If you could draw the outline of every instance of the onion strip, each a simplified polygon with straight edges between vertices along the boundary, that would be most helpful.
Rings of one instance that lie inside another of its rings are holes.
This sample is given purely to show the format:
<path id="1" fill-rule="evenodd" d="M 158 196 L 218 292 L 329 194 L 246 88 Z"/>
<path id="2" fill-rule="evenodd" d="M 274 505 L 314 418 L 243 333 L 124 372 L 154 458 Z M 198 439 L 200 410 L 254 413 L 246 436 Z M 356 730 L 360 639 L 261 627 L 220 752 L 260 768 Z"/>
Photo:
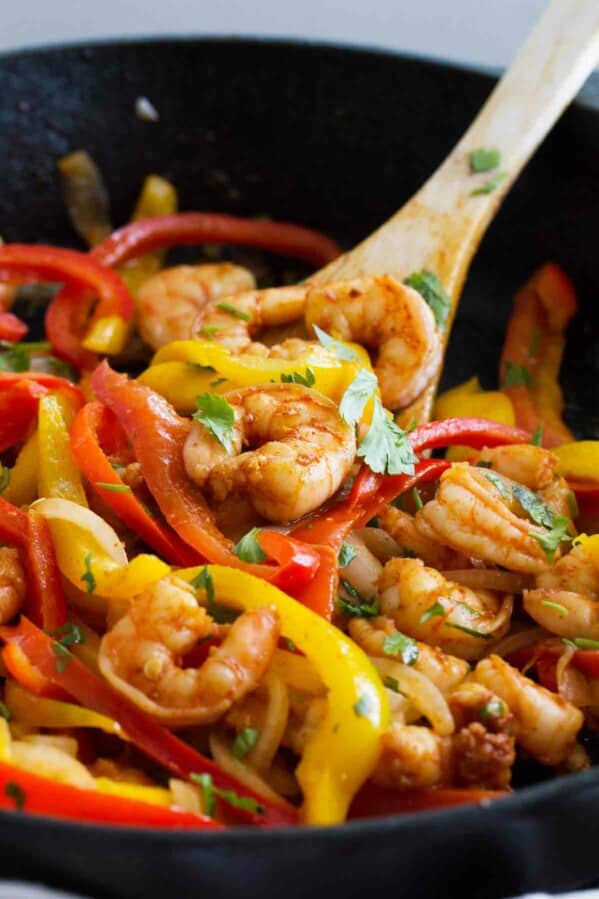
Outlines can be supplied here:
<path id="1" fill-rule="evenodd" d="M 422 716 L 426 717 L 435 731 L 441 736 L 449 736 L 454 732 L 455 728 L 453 717 L 444 696 L 431 680 L 412 667 L 393 661 L 372 656 L 371 660 L 375 668 L 384 675 L 394 678 L 397 682 L 401 692 L 418 710 Z"/>
<path id="2" fill-rule="evenodd" d="M 494 590 L 509 593 L 520 593 L 524 590 L 530 588 L 532 584 L 532 579 L 529 575 L 494 569 L 471 568 L 473 569 L 446 570 L 440 572 L 446 579 L 475 590 L 480 589 Z"/>

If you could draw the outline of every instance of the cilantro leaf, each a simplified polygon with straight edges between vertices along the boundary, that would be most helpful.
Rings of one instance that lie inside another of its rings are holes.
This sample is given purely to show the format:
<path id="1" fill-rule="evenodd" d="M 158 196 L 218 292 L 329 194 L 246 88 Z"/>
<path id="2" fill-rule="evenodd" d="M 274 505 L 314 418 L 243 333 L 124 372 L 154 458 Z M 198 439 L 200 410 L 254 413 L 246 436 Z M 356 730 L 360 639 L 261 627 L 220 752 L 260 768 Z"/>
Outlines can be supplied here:
<path id="1" fill-rule="evenodd" d="M 588 638 L 578 637 L 572 641 L 577 648 L 583 650 L 595 650 L 599 649 L 599 641 L 593 640 Z"/>
<path id="2" fill-rule="evenodd" d="M 479 715 L 482 721 L 484 721 L 490 717 L 496 717 L 498 718 L 503 716 L 505 712 L 504 704 L 498 700 L 490 700 L 487 704 L 480 707 L 479 710 Z"/>
<path id="3" fill-rule="evenodd" d="M 537 427 L 534 432 L 531 439 L 530 444 L 537 446 L 542 446 L 542 439 L 543 423 L 541 422 Z"/>
<path id="4" fill-rule="evenodd" d="M 29 370 L 30 364 L 30 356 L 29 352 L 25 347 L 18 344 L 14 344 L 8 349 L 0 353 L 0 370 L 10 372 L 24 372 Z"/>
<path id="5" fill-rule="evenodd" d="M 418 510 L 422 509 L 424 505 L 419 491 L 417 487 L 414 487 L 411 493 L 415 508 Z"/>
<path id="6" fill-rule="evenodd" d="M 570 542 L 573 538 L 566 533 L 570 525 L 570 520 L 567 516 L 557 515 L 553 517 L 553 526 L 548 532 L 541 534 L 530 532 L 532 537 L 540 544 L 544 552 L 548 562 L 552 562 L 558 546 L 560 542 Z"/>
<path id="7" fill-rule="evenodd" d="M 339 568 L 345 568 L 357 557 L 357 550 L 350 544 L 344 541 L 338 555 L 338 562 Z"/>
<path id="8" fill-rule="evenodd" d="M 60 642 L 52 642 L 52 650 L 56 658 L 56 670 L 61 674 L 70 663 L 73 657 L 70 651 Z"/>
<path id="9" fill-rule="evenodd" d="M 532 383 L 532 377 L 530 371 L 524 366 L 508 360 L 506 364 L 506 372 L 503 387 L 511 387 L 529 385 Z"/>
<path id="10" fill-rule="evenodd" d="M 220 328 L 215 325 L 207 325 L 209 326 L 204 326 L 200 329 L 199 334 L 209 339 L 211 339 L 219 332 Z"/>
<path id="11" fill-rule="evenodd" d="M 190 581 L 190 585 L 196 590 L 201 589 L 205 591 L 208 603 L 215 602 L 215 592 L 212 577 L 208 568 L 206 566 Z"/>
<path id="12" fill-rule="evenodd" d="M 293 640 L 289 638 L 284 638 L 288 651 L 293 652 L 295 651 L 297 647 Z"/>
<path id="13" fill-rule="evenodd" d="M 53 632 L 52 636 L 57 637 L 57 642 L 65 648 L 72 645 L 79 645 L 85 643 L 86 639 L 85 633 L 82 627 L 72 622 L 66 622 L 65 624 Z"/>
<path id="14" fill-rule="evenodd" d="M 438 601 L 437 601 L 429 607 L 421 616 L 419 620 L 420 625 L 427 622 L 427 621 L 434 617 L 444 617 L 447 613 L 447 612 L 443 605 Z"/>
<path id="15" fill-rule="evenodd" d="M 541 605 L 547 608 L 549 608 L 560 613 L 564 617 L 569 616 L 569 610 L 565 606 L 560 603 L 555 602 L 548 600 L 542 600 Z"/>
<path id="16" fill-rule="evenodd" d="M 507 172 L 499 172 L 481 186 L 471 191 L 469 196 L 478 196 L 492 193 L 507 177 Z"/>
<path id="17" fill-rule="evenodd" d="M 358 354 L 342 342 L 332 337 L 326 332 L 316 325 L 312 325 L 314 332 L 320 344 L 325 348 L 333 350 L 337 356 L 342 361 L 360 361 Z"/>
<path id="18" fill-rule="evenodd" d="M 246 796 L 240 796 L 235 792 L 231 790 L 223 790 L 215 787 L 214 789 L 218 797 L 227 802 L 231 807 L 240 809 L 262 815 L 265 813 L 265 809 L 257 800 L 252 797 Z"/>
<path id="19" fill-rule="evenodd" d="M 281 374 L 280 379 L 282 383 L 290 383 L 299 384 L 307 387 L 311 387 L 317 382 L 313 371 L 307 366 L 304 375 L 299 372 L 293 372 L 289 374 Z"/>
<path id="20" fill-rule="evenodd" d="M 386 636 L 383 645 L 383 650 L 386 655 L 393 656 L 399 656 L 404 664 L 409 665 L 415 664 L 419 656 L 419 650 L 416 641 L 412 638 L 405 635 L 399 631 L 395 632 Z"/>
<path id="21" fill-rule="evenodd" d="M 542 502 L 537 495 L 527 488 L 515 482 L 512 486 L 512 493 L 514 498 L 528 515 L 533 522 L 549 529 L 553 527 L 555 518 L 554 514 L 551 509 Z"/>
<path id="22" fill-rule="evenodd" d="M 391 419 L 387 416 L 379 398 L 375 397 L 372 419 L 369 430 L 357 449 L 357 456 L 363 458 L 366 464 L 373 472 L 387 475 L 404 474 L 413 474 L 416 458 L 407 434 Z"/>
<path id="23" fill-rule="evenodd" d="M 353 706 L 353 709 L 357 717 L 368 717 L 370 710 L 371 706 L 371 702 L 370 697 L 366 694 L 362 694 Z"/>
<path id="24" fill-rule="evenodd" d="M 264 814 L 264 808 L 252 797 L 248 797 L 240 796 L 232 790 L 224 790 L 215 786 L 211 775 L 206 773 L 201 774 L 193 772 L 189 775 L 191 781 L 195 783 L 201 787 L 204 812 L 207 816 L 212 817 L 215 809 L 216 799 L 219 798 L 227 802 L 230 806 L 259 814 Z"/>
<path id="25" fill-rule="evenodd" d="M 254 527 L 248 533 L 243 536 L 233 548 L 233 553 L 240 559 L 247 562 L 260 563 L 264 562 L 267 557 L 260 545 L 257 536 L 260 532 L 260 528 Z"/>
<path id="26" fill-rule="evenodd" d="M 488 640 L 492 639 L 492 634 L 482 633 L 468 627 L 450 622 L 446 622 L 446 626 L 462 632 L 468 635 L 479 639 Z"/>
<path id="27" fill-rule="evenodd" d="M 228 378 L 221 377 L 221 378 L 214 379 L 216 380 L 210 382 L 210 386 L 213 387 L 217 387 L 226 382 Z"/>
<path id="28" fill-rule="evenodd" d="M 235 758 L 240 759 L 244 758 L 256 744 L 259 738 L 260 733 L 257 729 L 249 727 L 244 727 L 237 735 L 233 744 L 232 751 Z"/>
<path id="29" fill-rule="evenodd" d="M 201 787 L 203 812 L 209 817 L 213 816 L 215 810 L 216 800 L 216 796 L 211 775 L 206 773 L 202 774 L 192 772 L 189 779 Z"/>
<path id="30" fill-rule="evenodd" d="M 219 310 L 229 314 L 238 319 L 248 322 L 252 321 L 252 316 L 249 314 L 226 302 L 221 302 L 216 305 Z"/>
<path id="31" fill-rule="evenodd" d="M 410 275 L 403 281 L 406 285 L 416 290 L 425 300 L 430 307 L 434 315 L 437 325 L 442 328 L 446 326 L 449 313 L 451 309 L 451 300 L 438 276 L 434 273 L 426 269 L 419 272 L 415 272 Z"/>
<path id="32" fill-rule="evenodd" d="M 96 583 L 95 578 L 91 569 L 91 562 L 92 556 L 89 552 L 85 557 L 84 561 L 85 567 L 85 572 L 80 578 L 86 585 L 86 590 L 88 594 L 92 594 L 96 587 Z"/>
<path id="33" fill-rule="evenodd" d="M 232 451 L 232 438 L 234 426 L 234 409 L 223 396 L 206 393 L 195 398 L 198 411 L 193 414 L 193 418 L 201 422 L 230 455 Z"/>
<path id="34" fill-rule="evenodd" d="M 12 713 L 10 709 L 4 702 L 0 702 L 0 716 L 6 720 L 6 721 L 10 721 L 12 718 Z"/>
<path id="35" fill-rule="evenodd" d="M 379 612 L 379 603 L 376 597 L 366 600 L 346 579 L 340 578 L 340 582 L 343 588 L 354 601 L 349 601 L 340 596 L 337 601 L 339 610 L 351 617 L 368 618 L 377 616 Z"/>
<path id="36" fill-rule="evenodd" d="M 378 384 L 376 376 L 371 372 L 366 369 L 361 369 L 345 391 L 340 402 L 339 411 L 341 416 L 348 425 L 353 426 L 360 420 L 367 402 L 376 396 L 376 392 Z"/>
<path id="37" fill-rule="evenodd" d="M 237 619 L 240 613 L 238 610 L 229 608 L 216 602 L 215 590 L 212 575 L 206 565 L 189 583 L 195 589 L 202 589 L 206 595 L 207 608 L 210 615 L 215 622 L 221 624 L 229 623 Z"/>
<path id="38" fill-rule="evenodd" d="M 108 492 L 122 494 L 131 492 L 131 487 L 125 484 L 118 484 L 106 482 L 95 482 L 95 486 L 99 487 Z"/>
<path id="39" fill-rule="evenodd" d="M 10 483 L 11 475 L 11 470 L 7 467 L 0 464 L 0 493 L 4 492 Z"/>
<path id="40" fill-rule="evenodd" d="M 479 173 L 491 171 L 499 166 L 501 159 L 500 151 L 496 148 L 488 148 L 480 147 L 473 150 L 470 154 L 470 168 L 472 173 Z"/>
<path id="41" fill-rule="evenodd" d="M 499 492 L 503 499 L 510 501 L 511 495 L 508 487 L 502 477 L 493 471 L 485 471 L 485 477 Z"/>
<path id="42" fill-rule="evenodd" d="M 383 685 L 387 688 L 398 694 L 401 693 L 397 679 L 387 675 L 383 677 Z"/>

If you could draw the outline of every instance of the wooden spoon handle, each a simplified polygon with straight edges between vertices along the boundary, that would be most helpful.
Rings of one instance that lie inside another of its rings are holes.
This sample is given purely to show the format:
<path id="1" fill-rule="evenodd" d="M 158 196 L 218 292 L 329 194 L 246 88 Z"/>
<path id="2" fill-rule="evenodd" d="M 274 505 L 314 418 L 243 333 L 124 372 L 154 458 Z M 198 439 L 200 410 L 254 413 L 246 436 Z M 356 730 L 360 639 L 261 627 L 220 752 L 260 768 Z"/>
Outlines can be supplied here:
<path id="1" fill-rule="evenodd" d="M 402 279 L 413 272 L 428 269 L 438 276 L 452 299 L 451 324 L 468 268 L 485 230 L 520 171 L 593 69 L 599 57 L 599 0 L 552 0 L 534 29 L 470 127 L 440 167 L 402 209 L 359 245 L 309 279 L 322 283 L 358 276 L 387 273 Z M 500 163 L 494 171 L 474 174 L 471 170 L 471 152 L 480 147 L 500 151 Z M 429 416 L 436 385 L 437 378 L 418 409 L 421 417 Z M 487 193 L 473 195 L 473 191 L 489 183 L 495 187 Z M 444 334 L 445 343 L 449 334 L 449 325 Z"/>

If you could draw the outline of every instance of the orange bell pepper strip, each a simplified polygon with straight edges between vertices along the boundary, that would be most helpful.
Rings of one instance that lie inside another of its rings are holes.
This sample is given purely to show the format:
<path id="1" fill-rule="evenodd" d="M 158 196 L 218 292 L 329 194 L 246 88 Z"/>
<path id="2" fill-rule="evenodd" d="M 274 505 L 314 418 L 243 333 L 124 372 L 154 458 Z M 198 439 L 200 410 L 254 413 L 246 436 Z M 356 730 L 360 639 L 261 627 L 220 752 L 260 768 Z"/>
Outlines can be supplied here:
<path id="1" fill-rule="evenodd" d="M 213 830 L 222 828 L 221 824 L 203 815 L 186 811 L 175 806 L 165 806 L 91 789 L 84 789 L 53 780 L 0 760 L 0 808 L 36 815 L 121 826 L 141 826 L 145 827 L 194 830 Z"/>
<path id="2" fill-rule="evenodd" d="M 113 410 L 130 441 L 148 487 L 167 521 L 180 538 L 210 562 L 243 569 L 267 581 L 275 581 L 298 549 L 283 534 L 278 537 L 279 546 L 286 540 L 289 546 L 282 563 L 274 565 L 245 562 L 233 553 L 231 544 L 217 528 L 212 514 L 200 490 L 187 476 L 183 461 L 183 446 L 190 427 L 189 421 L 180 417 L 165 399 L 144 385 L 112 370 L 107 363 L 103 361 L 93 373 L 92 383 L 96 396 Z M 308 547 L 301 547 L 302 558 L 313 552 L 315 562 L 319 559 L 318 553 Z M 298 564 L 300 578 L 305 575 L 305 566 Z"/>
<path id="3" fill-rule="evenodd" d="M 296 824 L 297 816 L 295 810 L 282 800 L 280 806 L 262 798 L 221 770 L 216 763 L 200 754 L 190 745 L 180 740 L 172 733 L 159 725 L 127 699 L 87 668 L 73 655 L 65 655 L 64 646 L 59 659 L 55 653 L 56 643 L 22 615 L 18 627 L 0 627 L 0 637 L 7 645 L 1 652 L 6 664 L 6 651 L 16 646 L 40 675 L 83 705 L 119 723 L 131 742 L 147 755 L 179 778 L 189 779 L 191 774 L 210 773 L 215 786 L 222 791 L 233 790 L 238 796 L 249 796 L 257 802 L 258 810 L 235 808 L 235 813 L 247 822 L 260 826 Z M 14 670 L 10 668 L 12 676 L 19 680 Z"/>
<path id="4" fill-rule="evenodd" d="M 542 424 L 543 445 L 550 448 L 572 440 L 571 432 L 562 420 L 563 400 L 558 377 L 564 346 L 564 331 L 577 309 L 577 299 L 573 286 L 564 271 L 555 264 L 549 263 L 540 268 L 516 295 L 513 314 L 509 322 L 500 363 L 500 385 L 513 404 L 518 425 L 532 431 Z"/>
<path id="5" fill-rule="evenodd" d="M 198 553 L 186 544 L 169 528 L 154 518 L 113 468 L 101 445 L 99 435 L 122 430 L 117 418 L 111 410 L 99 403 L 88 403 L 75 415 L 70 432 L 70 445 L 74 460 L 92 488 L 132 531 L 137 534 L 165 560 L 177 565 L 190 566 L 199 563 Z"/>
<path id="6" fill-rule="evenodd" d="M 184 212 L 136 221 L 122 227 L 94 248 L 91 255 L 105 266 L 114 267 L 147 252 L 179 245 L 194 245 L 206 243 L 220 243 L 253 247 L 295 257 L 318 267 L 325 265 L 340 254 L 340 248 L 333 240 L 318 232 L 294 224 L 243 218 L 223 214 L 194 212 Z"/>

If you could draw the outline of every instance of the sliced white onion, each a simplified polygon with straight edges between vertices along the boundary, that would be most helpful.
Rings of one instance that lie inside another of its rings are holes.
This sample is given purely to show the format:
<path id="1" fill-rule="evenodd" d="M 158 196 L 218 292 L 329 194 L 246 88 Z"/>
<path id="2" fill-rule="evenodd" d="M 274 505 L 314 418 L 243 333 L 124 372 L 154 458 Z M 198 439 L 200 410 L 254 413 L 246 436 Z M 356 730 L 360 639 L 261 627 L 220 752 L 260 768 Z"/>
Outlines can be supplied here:
<path id="1" fill-rule="evenodd" d="M 69 500 L 62 498 L 43 498 L 33 504 L 32 508 L 49 521 L 59 521 L 68 522 L 88 532 L 93 538 L 101 549 L 118 565 L 126 565 L 128 561 L 124 546 L 115 531 L 98 515 L 89 509 Z"/>
<path id="2" fill-rule="evenodd" d="M 453 717 L 444 696 L 431 680 L 412 667 L 393 661 L 372 656 L 371 661 L 376 668 L 385 675 L 394 678 L 397 682 L 401 692 L 418 710 L 422 716 L 426 717 L 435 731 L 441 736 L 450 736 L 454 731 L 455 727 Z"/>
<path id="3" fill-rule="evenodd" d="M 494 569 L 471 568 L 471 569 L 448 570 L 440 572 L 446 579 L 475 590 L 480 589 L 494 590 L 509 593 L 519 593 L 531 586 L 533 580 L 530 575 Z"/>
<path id="4" fill-rule="evenodd" d="M 380 562 L 384 564 L 391 558 L 402 554 L 401 546 L 382 528 L 368 527 L 356 529 L 353 533 L 361 539 L 368 549 Z"/>
<path id="5" fill-rule="evenodd" d="M 508 635 L 493 646 L 489 651 L 493 654 L 505 657 L 519 650 L 543 641 L 551 636 L 545 629 L 538 627 L 533 627 L 524 629 Z"/>

